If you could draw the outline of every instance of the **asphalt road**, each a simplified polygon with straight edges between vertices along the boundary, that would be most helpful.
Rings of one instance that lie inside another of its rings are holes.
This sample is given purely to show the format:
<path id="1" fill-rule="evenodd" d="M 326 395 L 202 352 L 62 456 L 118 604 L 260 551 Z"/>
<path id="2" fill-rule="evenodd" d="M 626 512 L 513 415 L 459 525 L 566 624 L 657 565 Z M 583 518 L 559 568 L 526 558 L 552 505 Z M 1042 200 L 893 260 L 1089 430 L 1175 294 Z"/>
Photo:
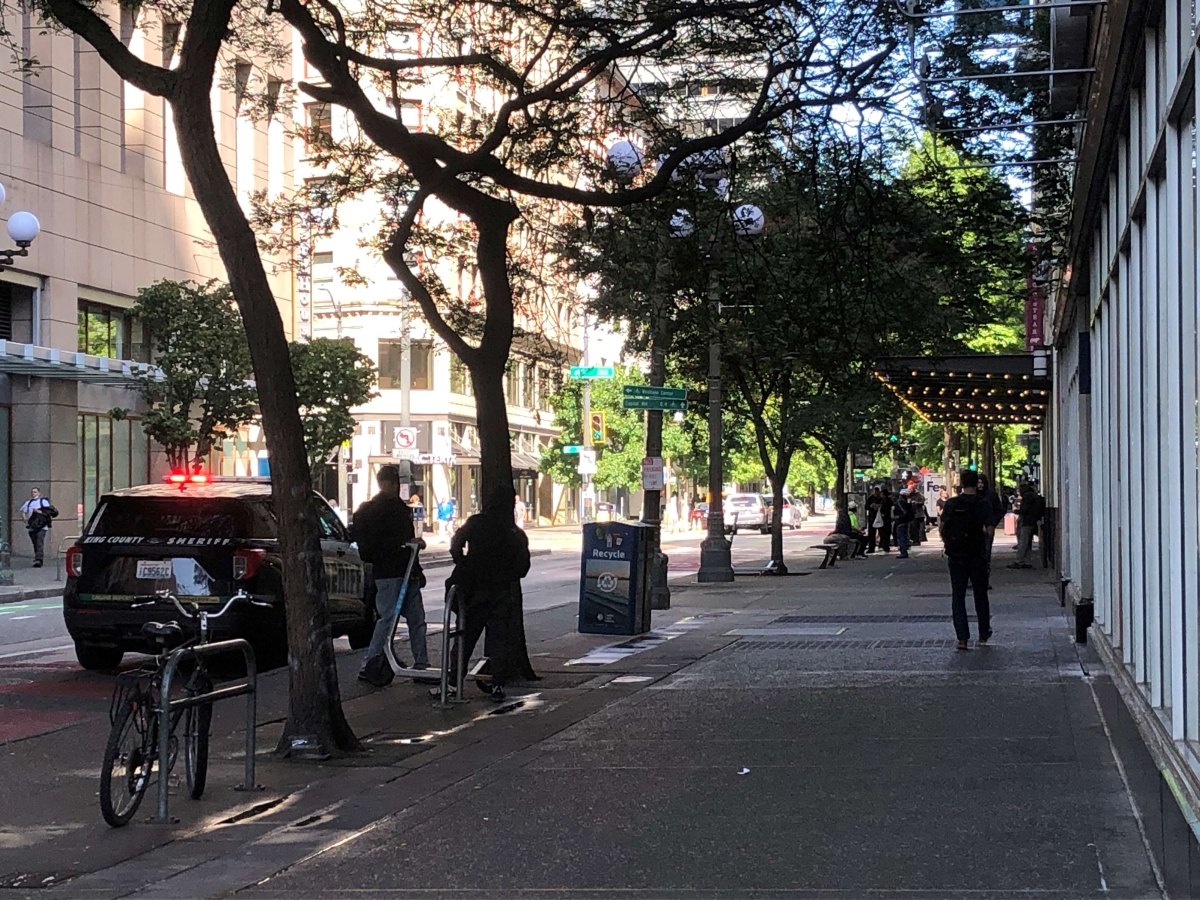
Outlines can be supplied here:
<path id="1" fill-rule="evenodd" d="M 63 622 L 60 597 L 15 604 L 0 604 L 0 661 L 71 662 L 74 658 L 73 646 Z M 550 555 L 534 556 L 530 573 L 523 583 L 525 609 L 531 612 L 577 602 L 580 563 L 577 550 L 556 548 Z M 664 540 L 664 548 L 670 559 L 670 576 L 673 580 L 693 575 L 699 563 L 699 546 L 704 534 L 697 531 L 668 535 Z M 769 555 L 770 537 L 742 532 L 733 541 L 734 566 L 749 566 L 765 562 Z M 424 592 L 427 618 L 432 625 L 441 621 L 442 610 L 441 591 L 435 587 L 451 571 L 446 567 L 427 570 L 430 585 Z M 804 530 L 785 532 L 785 552 L 792 553 L 813 543 L 819 533 L 829 529 L 829 519 L 807 524 Z M 337 645 L 349 649 L 343 639 Z"/>

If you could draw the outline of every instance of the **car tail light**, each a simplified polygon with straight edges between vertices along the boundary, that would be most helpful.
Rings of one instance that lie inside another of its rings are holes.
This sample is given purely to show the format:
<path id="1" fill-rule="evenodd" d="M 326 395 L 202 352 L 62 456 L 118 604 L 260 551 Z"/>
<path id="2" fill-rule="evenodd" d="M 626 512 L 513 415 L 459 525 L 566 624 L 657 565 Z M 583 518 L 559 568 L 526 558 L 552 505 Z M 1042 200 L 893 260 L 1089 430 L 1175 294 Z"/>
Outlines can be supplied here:
<path id="1" fill-rule="evenodd" d="M 77 546 L 73 546 L 67 551 L 65 559 L 66 570 L 69 577 L 81 577 L 83 570 L 83 549 Z"/>
<path id="2" fill-rule="evenodd" d="M 234 580 L 247 580 L 255 576 L 265 556 L 265 551 L 260 549 L 240 550 L 232 555 L 232 570 Z"/>

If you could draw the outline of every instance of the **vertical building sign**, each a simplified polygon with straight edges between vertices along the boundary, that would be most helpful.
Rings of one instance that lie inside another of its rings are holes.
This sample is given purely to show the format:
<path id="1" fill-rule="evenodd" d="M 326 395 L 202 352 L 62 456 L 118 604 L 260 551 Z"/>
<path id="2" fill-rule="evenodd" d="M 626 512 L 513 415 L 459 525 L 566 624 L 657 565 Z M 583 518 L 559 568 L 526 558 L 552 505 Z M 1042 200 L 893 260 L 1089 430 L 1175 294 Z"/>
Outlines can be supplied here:
<path id="1" fill-rule="evenodd" d="M 299 326 L 297 338 L 309 341 L 312 337 L 312 251 L 311 224 L 307 215 L 301 215 L 299 222 L 299 238 L 296 247 L 296 293 L 298 309 L 297 315 Z"/>
<path id="2" fill-rule="evenodd" d="M 1025 305 L 1025 327 L 1027 352 L 1031 352 L 1044 346 L 1044 325 L 1046 294 L 1048 287 L 1050 267 L 1048 261 L 1039 259 L 1038 244 L 1029 241 L 1026 248 L 1029 266 L 1027 277 L 1027 295 Z"/>

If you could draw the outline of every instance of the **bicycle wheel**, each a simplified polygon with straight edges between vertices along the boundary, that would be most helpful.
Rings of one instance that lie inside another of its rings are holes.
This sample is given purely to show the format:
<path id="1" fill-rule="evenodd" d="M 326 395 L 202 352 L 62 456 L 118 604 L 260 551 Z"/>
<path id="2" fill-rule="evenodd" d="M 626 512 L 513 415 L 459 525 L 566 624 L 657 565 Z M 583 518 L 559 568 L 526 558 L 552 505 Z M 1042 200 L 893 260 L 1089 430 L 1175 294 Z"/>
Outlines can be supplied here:
<path id="1" fill-rule="evenodd" d="M 115 719 L 106 746 L 102 766 L 100 786 L 100 807 L 104 819 L 112 828 L 126 825 L 134 815 L 148 787 L 154 762 L 153 713 L 143 699 L 135 696 L 126 702 Z"/>
<path id="2" fill-rule="evenodd" d="M 209 748 L 209 742 L 212 713 L 212 703 L 187 708 L 184 712 L 184 747 L 186 775 L 189 792 L 192 799 L 200 799 L 205 791 Z M 188 685 L 187 693 L 192 696 L 212 691 L 212 680 L 201 672 Z"/>

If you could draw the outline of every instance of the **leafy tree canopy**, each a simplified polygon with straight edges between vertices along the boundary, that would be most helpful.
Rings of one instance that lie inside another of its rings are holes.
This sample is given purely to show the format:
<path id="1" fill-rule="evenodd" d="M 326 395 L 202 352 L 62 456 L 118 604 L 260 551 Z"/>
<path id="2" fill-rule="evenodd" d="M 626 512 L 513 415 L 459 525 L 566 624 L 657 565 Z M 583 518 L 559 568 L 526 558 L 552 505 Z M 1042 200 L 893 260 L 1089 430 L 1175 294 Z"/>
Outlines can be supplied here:
<path id="1" fill-rule="evenodd" d="M 317 338 L 309 342 L 294 342 L 289 345 L 304 430 L 306 450 L 314 478 L 331 453 L 352 436 L 355 425 L 350 409 L 365 403 L 375 396 L 376 372 L 372 361 L 358 350 L 352 341 L 341 339 Z"/>
<path id="2" fill-rule="evenodd" d="M 212 282 L 204 284 L 163 280 L 140 290 L 133 312 L 151 336 L 157 370 L 139 375 L 139 391 L 150 409 L 142 415 L 142 427 L 148 435 L 162 445 L 173 468 L 200 469 L 215 442 L 250 421 L 255 414 L 255 391 L 250 381 L 252 372 L 245 331 L 228 286 Z"/>

